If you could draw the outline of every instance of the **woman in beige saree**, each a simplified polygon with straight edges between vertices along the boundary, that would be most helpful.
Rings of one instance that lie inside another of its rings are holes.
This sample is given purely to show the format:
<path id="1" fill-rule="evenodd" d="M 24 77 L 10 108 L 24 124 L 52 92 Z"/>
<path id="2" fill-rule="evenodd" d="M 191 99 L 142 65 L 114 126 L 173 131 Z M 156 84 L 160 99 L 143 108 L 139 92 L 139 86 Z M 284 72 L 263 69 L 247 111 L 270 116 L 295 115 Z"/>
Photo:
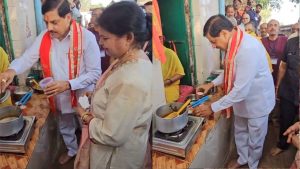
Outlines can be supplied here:
<path id="1" fill-rule="evenodd" d="M 98 21 L 100 41 L 108 55 L 114 58 L 115 60 L 103 75 L 97 83 L 96 88 L 93 94 L 91 104 L 91 110 L 89 113 L 79 106 L 77 110 L 83 122 L 88 125 L 83 130 L 82 136 L 88 136 L 88 139 L 82 139 L 80 148 L 75 161 L 75 168 L 89 168 L 93 169 L 110 168 L 121 169 L 142 168 L 146 152 L 152 113 L 151 111 L 152 65 L 146 54 L 141 50 L 141 43 L 146 40 L 147 31 L 148 31 L 143 12 L 136 3 L 123 1 L 112 5 L 105 9 Z"/>

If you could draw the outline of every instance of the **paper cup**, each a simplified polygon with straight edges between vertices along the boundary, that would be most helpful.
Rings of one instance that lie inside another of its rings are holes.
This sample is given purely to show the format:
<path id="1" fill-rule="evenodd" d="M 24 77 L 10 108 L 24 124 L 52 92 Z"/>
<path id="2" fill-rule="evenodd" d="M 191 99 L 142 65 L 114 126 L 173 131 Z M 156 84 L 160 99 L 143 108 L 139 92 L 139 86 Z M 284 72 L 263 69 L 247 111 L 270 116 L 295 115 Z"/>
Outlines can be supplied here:
<path id="1" fill-rule="evenodd" d="M 45 89 L 47 86 L 49 84 L 55 80 L 51 77 L 48 77 L 43 79 L 39 82 L 40 87 L 43 89 Z"/>

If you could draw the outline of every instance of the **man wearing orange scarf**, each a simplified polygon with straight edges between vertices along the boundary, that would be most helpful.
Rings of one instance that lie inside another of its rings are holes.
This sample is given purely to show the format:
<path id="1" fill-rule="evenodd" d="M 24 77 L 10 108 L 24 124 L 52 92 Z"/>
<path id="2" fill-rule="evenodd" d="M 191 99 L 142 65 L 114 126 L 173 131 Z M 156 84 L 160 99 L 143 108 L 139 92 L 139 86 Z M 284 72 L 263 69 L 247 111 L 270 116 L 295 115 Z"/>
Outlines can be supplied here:
<path id="1" fill-rule="evenodd" d="M 93 89 L 95 84 L 101 73 L 101 69 L 100 52 L 94 35 L 89 31 L 83 28 L 72 19 L 70 8 L 67 0 L 45 0 L 42 6 L 42 12 L 47 29 L 38 36 L 30 48 L 25 51 L 21 57 L 12 62 L 8 70 L 0 75 L 3 89 L 7 87 L 12 81 L 13 77 L 17 74 L 21 74 L 27 70 L 40 59 L 44 77 L 53 77 L 54 82 L 48 84 L 44 92 L 48 96 L 50 105 L 51 111 L 57 115 L 59 120 L 59 129 L 68 150 L 68 151 L 60 156 L 59 163 L 63 164 L 67 162 L 76 155 L 78 147 L 75 132 L 77 125 L 75 112 L 73 108 L 77 102 L 76 96 L 86 91 Z"/>
<path id="2" fill-rule="evenodd" d="M 203 30 L 205 36 L 211 43 L 214 48 L 220 49 L 226 52 L 224 63 L 225 68 L 223 73 L 216 78 L 213 82 L 200 86 L 207 91 L 214 86 L 223 84 L 225 95 L 220 99 L 210 105 L 201 105 L 193 110 L 193 114 L 200 116 L 207 116 L 224 109 L 228 119 L 233 112 L 234 116 L 234 133 L 237 150 L 239 156 L 237 160 L 231 161 L 228 166 L 230 168 L 236 168 L 248 164 L 249 168 L 257 168 L 260 159 L 262 154 L 263 147 L 268 125 L 268 117 L 275 104 L 275 91 L 272 76 L 269 68 L 265 50 L 263 46 L 260 42 L 250 35 L 245 33 L 238 28 L 234 28 L 231 22 L 224 15 L 214 15 L 206 23 Z"/>

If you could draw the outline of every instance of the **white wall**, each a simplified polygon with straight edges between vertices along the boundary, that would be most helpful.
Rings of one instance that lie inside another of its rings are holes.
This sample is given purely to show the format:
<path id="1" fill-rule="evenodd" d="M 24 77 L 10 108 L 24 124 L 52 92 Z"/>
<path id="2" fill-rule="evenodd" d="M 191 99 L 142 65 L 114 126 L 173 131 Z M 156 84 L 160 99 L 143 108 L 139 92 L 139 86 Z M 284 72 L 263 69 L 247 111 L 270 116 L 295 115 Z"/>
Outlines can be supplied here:
<path id="1" fill-rule="evenodd" d="M 36 24 L 35 19 L 34 0 L 8 0 L 8 13 L 9 21 L 11 29 L 12 38 L 14 50 L 14 54 L 16 58 L 20 57 L 25 50 L 27 48 L 31 45 L 36 37 Z M 27 72 L 22 75 L 18 76 L 19 77 L 19 81 L 21 84 L 25 84 L 25 79 L 28 73 L 29 72 Z"/>
<path id="2" fill-rule="evenodd" d="M 203 36 L 203 28 L 205 23 L 209 18 L 210 17 L 219 13 L 219 8 L 218 10 L 219 5 L 217 0 L 192 0 L 192 16 L 194 24 L 193 26 L 194 34 L 193 33 L 194 39 L 194 44 L 196 60 L 197 69 L 196 71 L 199 84 L 202 84 L 206 79 L 209 75 L 211 71 L 215 69 L 219 69 L 220 61 L 219 57 L 220 57 L 219 53 L 220 53 L 218 49 L 213 49 L 211 45 L 208 40 L 204 37 Z"/>

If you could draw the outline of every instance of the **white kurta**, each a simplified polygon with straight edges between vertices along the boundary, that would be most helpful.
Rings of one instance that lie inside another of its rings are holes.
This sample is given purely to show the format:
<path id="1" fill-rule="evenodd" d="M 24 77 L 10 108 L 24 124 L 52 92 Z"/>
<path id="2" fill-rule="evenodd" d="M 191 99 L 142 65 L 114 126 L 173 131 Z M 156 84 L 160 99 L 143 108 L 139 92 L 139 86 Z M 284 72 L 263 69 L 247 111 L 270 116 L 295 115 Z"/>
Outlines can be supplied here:
<path id="1" fill-rule="evenodd" d="M 97 169 L 108 168 L 137 169 L 142 168 L 146 151 L 152 114 L 152 98 L 151 94 L 152 82 L 152 65 L 150 61 L 142 59 L 140 59 L 136 62 L 126 63 L 113 72 L 106 80 L 104 86 L 95 92 L 94 97 L 92 101 L 93 111 L 96 117 L 89 123 L 89 136 L 95 142 L 91 144 L 90 160 L 90 169 Z"/>
<path id="2" fill-rule="evenodd" d="M 96 82 L 99 77 L 101 73 L 101 66 L 100 51 L 94 35 L 89 31 L 83 28 L 82 32 L 83 34 L 83 39 L 82 43 L 83 49 L 83 54 L 82 59 L 80 63 L 80 70 L 79 77 L 69 80 L 69 69 L 69 65 L 68 54 L 70 42 L 70 33 L 61 41 L 55 38 L 51 38 L 52 45 L 51 52 L 51 70 L 55 81 L 63 80 L 64 81 L 68 80 L 70 82 L 72 90 L 75 90 L 77 96 L 81 95 L 84 91 L 92 91 Z M 76 155 L 78 147 L 75 132 L 77 126 L 74 111 L 71 105 L 71 100 L 70 91 L 68 90 L 55 96 L 56 108 L 58 112 L 59 118 L 59 128 L 64 140 L 68 150 L 68 155 L 72 156 Z M 17 74 L 20 74 L 31 68 L 33 64 L 37 62 L 40 57 L 39 52 L 41 41 L 43 37 L 47 30 L 45 30 L 36 38 L 32 46 L 26 50 L 20 58 L 14 60 L 11 64 L 9 68 L 15 70 Z"/>
<path id="3" fill-rule="evenodd" d="M 51 38 L 52 46 L 51 51 L 52 55 L 51 62 L 51 69 L 53 76 L 54 80 L 69 80 L 71 86 L 72 90 L 76 90 L 77 94 L 81 93 L 85 90 L 93 90 L 94 85 L 99 77 L 101 73 L 101 67 L 100 50 L 94 35 L 89 31 L 83 28 L 83 53 L 82 60 L 80 64 L 80 70 L 79 77 L 75 79 L 70 80 L 69 79 L 68 57 L 68 53 L 70 42 L 70 33 L 61 41 L 55 38 Z M 20 58 L 14 60 L 10 65 L 9 69 L 14 69 L 18 75 L 31 68 L 33 64 L 37 62 L 40 57 L 39 52 L 41 41 L 42 38 L 46 32 L 46 29 L 36 38 L 32 46 L 26 50 Z M 65 91 L 55 97 L 57 109 L 63 113 L 62 114 L 75 112 L 74 111 L 71 106 L 70 91 Z"/>
<path id="4" fill-rule="evenodd" d="M 233 87 L 231 91 L 226 95 L 217 101 L 212 104 L 212 110 L 215 112 L 226 109 L 227 108 L 233 106 L 234 111 L 234 115 L 246 118 L 255 118 L 264 116 L 269 114 L 275 105 L 275 94 L 274 85 L 271 73 L 269 68 L 265 51 L 264 46 L 256 39 L 245 33 L 244 32 L 244 37 L 238 50 L 236 55 L 234 68 L 235 72 Z M 223 83 L 224 73 L 222 73 L 212 82 L 216 85 L 219 85 Z"/>
<path id="5" fill-rule="evenodd" d="M 233 87 L 229 93 L 211 105 L 213 111 L 216 112 L 220 111 L 232 106 L 234 111 L 235 119 L 234 123 L 235 129 L 235 140 L 239 156 L 238 161 L 239 164 L 248 164 L 251 169 L 257 167 L 262 154 L 265 137 L 267 132 L 268 122 L 268 116 L 274 107 L 275 105 L 275 93 L 273 79 L 268 64 L 265 50 L 262 44 L 256 39 L 245 33 L 239 49 L 238 49 L 235 60 L 235 73 Z M 224 77 L 224 73 L 212 82 L 216 85 L 222 84 Z"/>

